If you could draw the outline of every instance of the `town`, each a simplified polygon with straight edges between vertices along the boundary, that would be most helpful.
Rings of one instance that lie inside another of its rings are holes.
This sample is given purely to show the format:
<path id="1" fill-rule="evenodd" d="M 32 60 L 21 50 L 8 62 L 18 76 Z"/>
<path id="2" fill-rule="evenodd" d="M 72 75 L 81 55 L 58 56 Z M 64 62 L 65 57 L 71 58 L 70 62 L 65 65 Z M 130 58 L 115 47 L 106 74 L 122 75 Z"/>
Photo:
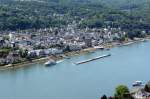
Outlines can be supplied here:
<path id="1" fill-rule="evenodd" d="M 118 44 L 125 39 L 126 33 L 119 28 L 109 28 L 91 29 L 87 28 L 80 30 L 82 29 L 77 29 L 75 25 L 68 25 L 67 28 L 48 28 L 36 30 L 28 30 L 12 32 L 8 31 L 9 32 L 2 32 L 0 38 L 0 64 L 1 66 L 11 64 L 21 63 L 20 62 L 34 59 L 48 56 L 62 54 L 66 52 L 78 51 L 84 49 L 97 46 L 102 47 L 103 47 L 104 44 L 112 42 L 118 42 Z"/>

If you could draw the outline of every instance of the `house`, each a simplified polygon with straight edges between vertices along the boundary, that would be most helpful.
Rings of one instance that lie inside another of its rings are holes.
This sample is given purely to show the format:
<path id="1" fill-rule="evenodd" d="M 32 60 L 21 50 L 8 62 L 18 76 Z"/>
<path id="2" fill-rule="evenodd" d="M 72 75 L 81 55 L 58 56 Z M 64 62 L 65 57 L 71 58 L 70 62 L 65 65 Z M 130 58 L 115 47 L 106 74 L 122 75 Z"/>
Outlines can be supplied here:
<path id="1" fill-rule="evenodd" d="M 0 58 L 0 66 L 6 64 L 6 59 L 2 58 Z"/>
<path id="2" fill-rule="evenodd" d="M 55 55 L 56 54 L 62 54 L 63 52 L 63 50 L 62 49 L 52 48 L 50 49 L 49 49 L 51 54 Z"/>
<path id="3" fill-rule="evenodd" d="M 85 40 L 85 45 L 88 47 L 92 47 L 92 39 L 90 38 L 85 38 L 84 42 Z"/>
<path id="4" fill-rule="evenodd" d="M 32 50 L 30 51 L 28 51 L 28 56 L 31 58 L 37 57 L 36 51 Z"/>
<path id="5" fill-rule="evenodd" d="M 150 93 L 146 92 L 143 87 L 144 86 L 135 86 L 137 87 L 133 87 L 130 92 L 130 93 L 134 99 L 150 99 Z"/>
<path id="6" fill-rule="evenodd" d="M 77 43 L 72 43 L 74 44 L 69 44 L 69 48 L 71 51 L 75 51 L 80 50 L 82 49 L 82 45 L 81 45 Z"/>
<path id="7" fill-rule="evenodd" d="M 19 42 L 10 42 L 10 46 L 13 48 L 15 48 L 19 47 Z"/>
<path id="8" fill-rule="evenodd" d="M 45 50 L 40 50 L 39 53 L 40 58 L 41 57 L 45 57 L 46 55 Z"/>
<path id="9" fill-rule="evenodd" d="M 20 56 L 18 52 L 16 51 L 12 51 L 14 52 L 10 52 L 6 58 L 6 63 L 16 63 L 20 61 Z"/>

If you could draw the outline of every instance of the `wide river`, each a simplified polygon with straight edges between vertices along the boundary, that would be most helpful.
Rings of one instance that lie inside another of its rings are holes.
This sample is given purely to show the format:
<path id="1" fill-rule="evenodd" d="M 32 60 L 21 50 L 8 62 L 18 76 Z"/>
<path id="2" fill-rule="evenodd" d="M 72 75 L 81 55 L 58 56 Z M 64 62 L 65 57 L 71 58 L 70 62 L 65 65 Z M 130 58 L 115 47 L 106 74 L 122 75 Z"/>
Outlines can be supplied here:
<path id="1" fill-rule="evenodd" d="M 117 47 L 113 48 L 109 51 L 97 51 L 94 53 L 71 57 L 71 59 L 67 59 L 60 63 L 54 66 L 50 67 L 46 67 L 42 64 L 36 64 L 28 66 L 15 69 L 0 71 L 0 99 L 99 99 L 100 96 L 104 94 L 110 95 L 114 94 L 115 87 L 120 84 L 125 84 L 130 88 L 133 82 L 137 80 L 142 80 L 140 81 L 146 82 L 150 80 L 149 76 L 150 74 L 150 42 L 137 43 L 132 45 L 121 47 Z M 112 56 L 80 65 L 74 65 L 73 63 L 83 60 L 89 59 L 101 55 L 105 54 L 110 52 Z"/>

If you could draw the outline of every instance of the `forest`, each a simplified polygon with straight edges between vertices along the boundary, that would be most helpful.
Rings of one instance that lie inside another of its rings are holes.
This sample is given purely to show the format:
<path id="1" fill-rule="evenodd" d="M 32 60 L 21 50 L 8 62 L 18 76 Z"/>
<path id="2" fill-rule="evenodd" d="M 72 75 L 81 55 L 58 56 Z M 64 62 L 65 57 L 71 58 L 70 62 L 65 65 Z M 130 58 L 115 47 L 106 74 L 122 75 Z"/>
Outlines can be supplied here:
<path id="1" fill-rule="evenodd" d="M 73 24 L 74 21 L 76 23 L 78 28 L 80 29 L 88 27 L 91 28 L 100 28 L 105 27 L 120 28 L 125 31 L 126 31 L 132 35 L 130 36 L 141 36 L 138 34 L 142 31 L 144 31 L 149 34 L 150 32 L 150 1 L 148 0 L 95 0 L 0 0 L 0 31 L 12 31 L 30 29 L 37 29 L 53 27 L 65 27 L 69 24 Z"/>

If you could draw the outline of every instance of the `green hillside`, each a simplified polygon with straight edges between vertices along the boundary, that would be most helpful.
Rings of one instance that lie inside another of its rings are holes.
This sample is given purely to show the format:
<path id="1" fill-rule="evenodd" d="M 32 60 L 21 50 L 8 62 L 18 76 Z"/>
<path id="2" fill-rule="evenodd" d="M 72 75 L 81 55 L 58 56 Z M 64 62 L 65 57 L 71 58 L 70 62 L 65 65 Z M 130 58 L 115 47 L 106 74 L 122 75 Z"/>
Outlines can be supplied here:
<path id="1" fill-rule="evenodd" d="M 11 30 L 36 29 L 54 27 L 65 27 L 69 24 L 72 24 L 74 20 L 75 21 L 77 25 L 78 28 L 86 28 L 84 27 L 95 28 L 108 27 L 108 26 L 117 28 L 120 27 L 124 30 L 128 32 L 133 32 L 134 35 L 140 31 L 146 30 L 148 32 L 150 29 L 150 1 L 148 0 L 130 0 L 131 1 L 133 2 L 130 3 L 129 0 L 70 0 L 29 0 L 0 0 L 0 30 Z"/>

